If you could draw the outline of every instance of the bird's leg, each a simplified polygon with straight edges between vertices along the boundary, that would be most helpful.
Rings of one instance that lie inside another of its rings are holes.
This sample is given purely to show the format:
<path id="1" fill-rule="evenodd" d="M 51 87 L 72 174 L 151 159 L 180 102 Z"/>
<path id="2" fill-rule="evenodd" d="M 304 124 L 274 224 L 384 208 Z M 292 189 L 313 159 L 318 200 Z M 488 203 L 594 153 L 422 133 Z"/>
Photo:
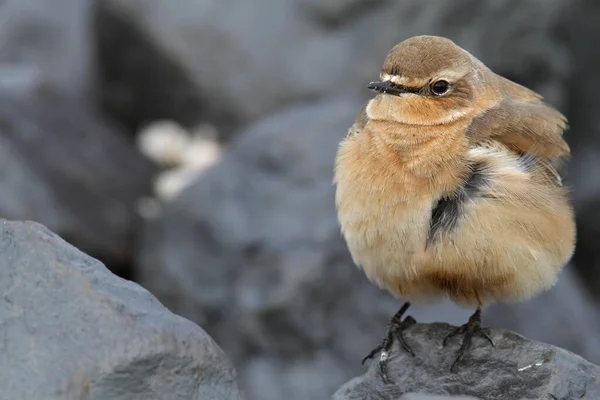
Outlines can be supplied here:
<path id="1" fill-rule="evenodd" d="M 414 353 L 407 343 L 403 335 L 403 331 L 410 326 L 414 325 L 416 321 L 413 317 L 408 316 L 402 321 L 402 316 L 410 306 L 410 302 L 405 302 L 401 308 L 395 314 L 390 321 L 387 333 L 380 345 L 373 349 L 362 361 L 362 363 L 371 358 L 380 351 L 379 366 L 384 382 L 389 382 L 387 375 L 387 364 L 389 357 L 389 352 L 393 344 L 394 340 L 398 340 L 399 344 L 405 351 L 414 356 Z"/>
<path id="2" fill-rule="evenodd" d="M 476 311 L 469 319 L 467 323 L 455 329 L 444 338 L 443 346 L 446 346 L 449 339 L 454 336 L 459 335 L 464 335 L 462 344 L 456 354 L 456 357 L 451 367 L 451 372 L 455 372 L 456 366 L 463 357 L 465 353 L 470 349 L 473 336 L 478 335 L 488 341 L 493 347 L 494 345 L 492 340 L 486 332 L 486 329 L 481 327 L 481 307 L 477 307 Z"/>

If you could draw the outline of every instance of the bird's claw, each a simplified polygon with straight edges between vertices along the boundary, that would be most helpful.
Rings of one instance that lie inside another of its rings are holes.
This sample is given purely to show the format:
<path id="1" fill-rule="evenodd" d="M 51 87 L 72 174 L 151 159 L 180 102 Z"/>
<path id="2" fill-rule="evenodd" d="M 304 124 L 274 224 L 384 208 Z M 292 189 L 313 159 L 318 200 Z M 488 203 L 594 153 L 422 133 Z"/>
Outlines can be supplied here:
<path id="1" fill-rule="evenodd" d="M 478 308 L 474 314 L 469 319 L 467 323 L 453 330 L 444 338 L 443 343 L 444 348 L 447 344 L 449 339 L 458 335 L 464 335 L 463 340 L 459 349 L 456 354 L 456 357 L 450 369 L 451 372 L 456 372 L 456 368 L 458 364 L 463 358 L 466 352 L 470 349 L 472 343 L 472 339 L 475 335 L 485 339 L 494 347 L 496 346 L 488 333 L 488 328 L 481 328 L 481 310 Z"/>
<path id="2" fill-rule="evenodd" d="M 386 341 L 384 341 L 370 352 L 366 357 L 364 357 L 361 363 L 363 365 L 368 360 L 372 358 L 383 349 L 383 343 Z"/>
<path id="3" fill-rule="evenodd" d="M 389 384 L 387 365 L 390 353 L 394 340 L 397 340 L 402 348 L 408 353 L 415 357 L 414 353 L 404 338 L 403 331 L 417 322 L 413 317 L 407 316 L 403 321 L 401 317 L 411 304 L 407 302 L 402 307 L 394 316 L 391 320 L 389 326 L 387 333 L 380 345 L 373 349 L 362 361 L 362 365 L 369 359 L 373 358 L 378 353 L 380 353 L 379 362 L 379 366 L 383 381 Z"/>

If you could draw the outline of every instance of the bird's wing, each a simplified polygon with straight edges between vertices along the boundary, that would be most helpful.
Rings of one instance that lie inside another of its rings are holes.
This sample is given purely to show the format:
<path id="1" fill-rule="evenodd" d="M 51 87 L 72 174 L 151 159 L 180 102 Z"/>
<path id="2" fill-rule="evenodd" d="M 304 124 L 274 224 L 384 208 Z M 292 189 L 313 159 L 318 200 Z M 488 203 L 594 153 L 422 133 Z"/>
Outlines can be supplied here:
<path id="1" fill-rule="evenodd" d="M 471 143 L 475 144 L 491 140 L 499 142 L 523 156 L 525 160 L 536 165 L 543 176 L 561 186 L 561 177 L 558 171 L 570 154 L 569 145 L 563 140 L 563 133 L 568 127 L 566 118 L 558 111 L 544 103 L 539 95 L 515 84 L 507 97 L 493 107 L 474 119 L 467 131 L 467 135 Z"/>
<path id="2" fill-rule="evenodd" d="M 558 158 L 567 156 L 570 151 L 569 147 L 562 137 L 563 133 L 567 128 L 567 120 L 560 112 L 545 104 L 539 99 L 531 99 L 523 100 L 511 97 L 507 97 L 498 104 L 474 119 L 467 131 L 467 135 L 472 143 L 490 139 L 498 141 L 517 152 L 550 159 Z"/>

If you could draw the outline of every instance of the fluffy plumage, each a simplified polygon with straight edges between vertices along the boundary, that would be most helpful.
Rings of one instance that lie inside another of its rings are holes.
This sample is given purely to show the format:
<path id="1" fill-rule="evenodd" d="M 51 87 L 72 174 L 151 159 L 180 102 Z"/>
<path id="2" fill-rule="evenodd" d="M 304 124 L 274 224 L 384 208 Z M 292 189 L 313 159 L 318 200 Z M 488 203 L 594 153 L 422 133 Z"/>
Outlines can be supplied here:
<path id="1" fill-rule="evenodd" d="M 568 156 L 569 148 L 561 136 L 567 125 L 563 115 L 545 103 L 539 94 L 495 74 L 477 59 L 448 39 L 431 36 L 421 36 L 406 40 L 392 49 L 384 63 L 380 78 L 399 90 L 412 89 L 396 95 L 379 93 L 364 106 L 339 148 L 335 166 L 336 204 L 342 232 L 354 260 L 372 281 L 393 294 L 412 301 L 428 301 L 444 295 L 461 304 L 477 306 L 496 300 L 523 300 L 549 288 L 573 253 L 575 237 L 573 214 L 556 168 L 560 160 Z M 448 92 L 439 96 L 431 91 L 431 85 L 440 80 L 450 83 Z"/>

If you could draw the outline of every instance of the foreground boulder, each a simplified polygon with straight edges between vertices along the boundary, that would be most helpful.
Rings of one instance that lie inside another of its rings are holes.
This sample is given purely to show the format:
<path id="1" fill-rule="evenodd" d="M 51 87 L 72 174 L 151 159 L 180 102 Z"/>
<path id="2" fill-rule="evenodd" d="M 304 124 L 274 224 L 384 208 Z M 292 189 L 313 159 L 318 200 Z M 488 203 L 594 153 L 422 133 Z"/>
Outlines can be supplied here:
<path id="1" fill-rule="evenodd" d="M 0 221 L 0 336 L 1 340 L 0 375 L 0 399 L 136 400 L 151 399 L 239 400 L 244 399 L 236 384 L 235 372 L 218 346 L 204 331 L 189 321 L 171 313 L 148 292 L 136 284 L 114 276 L 101 263 L 79 251 L 38 223 Z"/>
<path id="2" fill-rule="evenodd" d="M 366 374 L 347 383 L 333 396 L 333 400 L 396 400 L 404 393 L 415 392 L 443 395 L 466 395 L 485 400 L 559 399 L 600 399 L 600 367 L 590 363 L 575 354 L 554 346 L 529 340 L 511 332 L 500 330 L 492 330 L 491 337 L 495 343 L 495 349 L 482 339 L 474 339 L 472 351 L 465 357 L 456 373 L 449 372 L 455 353 L 459 346 L 461 338 L 452 338 L 446 348 L 440 344 L 453 327 L 446 324 L 435 323 L 431 324 L 418 324 L 408 329 L 405 334 L 407 341 L 415 352 L 416 357 L 411 356 L 394 346 L 388 366 L 389 376 L 394 384 L 386 384 L 382 382 L 377 361 L 372 362 Z"/>

